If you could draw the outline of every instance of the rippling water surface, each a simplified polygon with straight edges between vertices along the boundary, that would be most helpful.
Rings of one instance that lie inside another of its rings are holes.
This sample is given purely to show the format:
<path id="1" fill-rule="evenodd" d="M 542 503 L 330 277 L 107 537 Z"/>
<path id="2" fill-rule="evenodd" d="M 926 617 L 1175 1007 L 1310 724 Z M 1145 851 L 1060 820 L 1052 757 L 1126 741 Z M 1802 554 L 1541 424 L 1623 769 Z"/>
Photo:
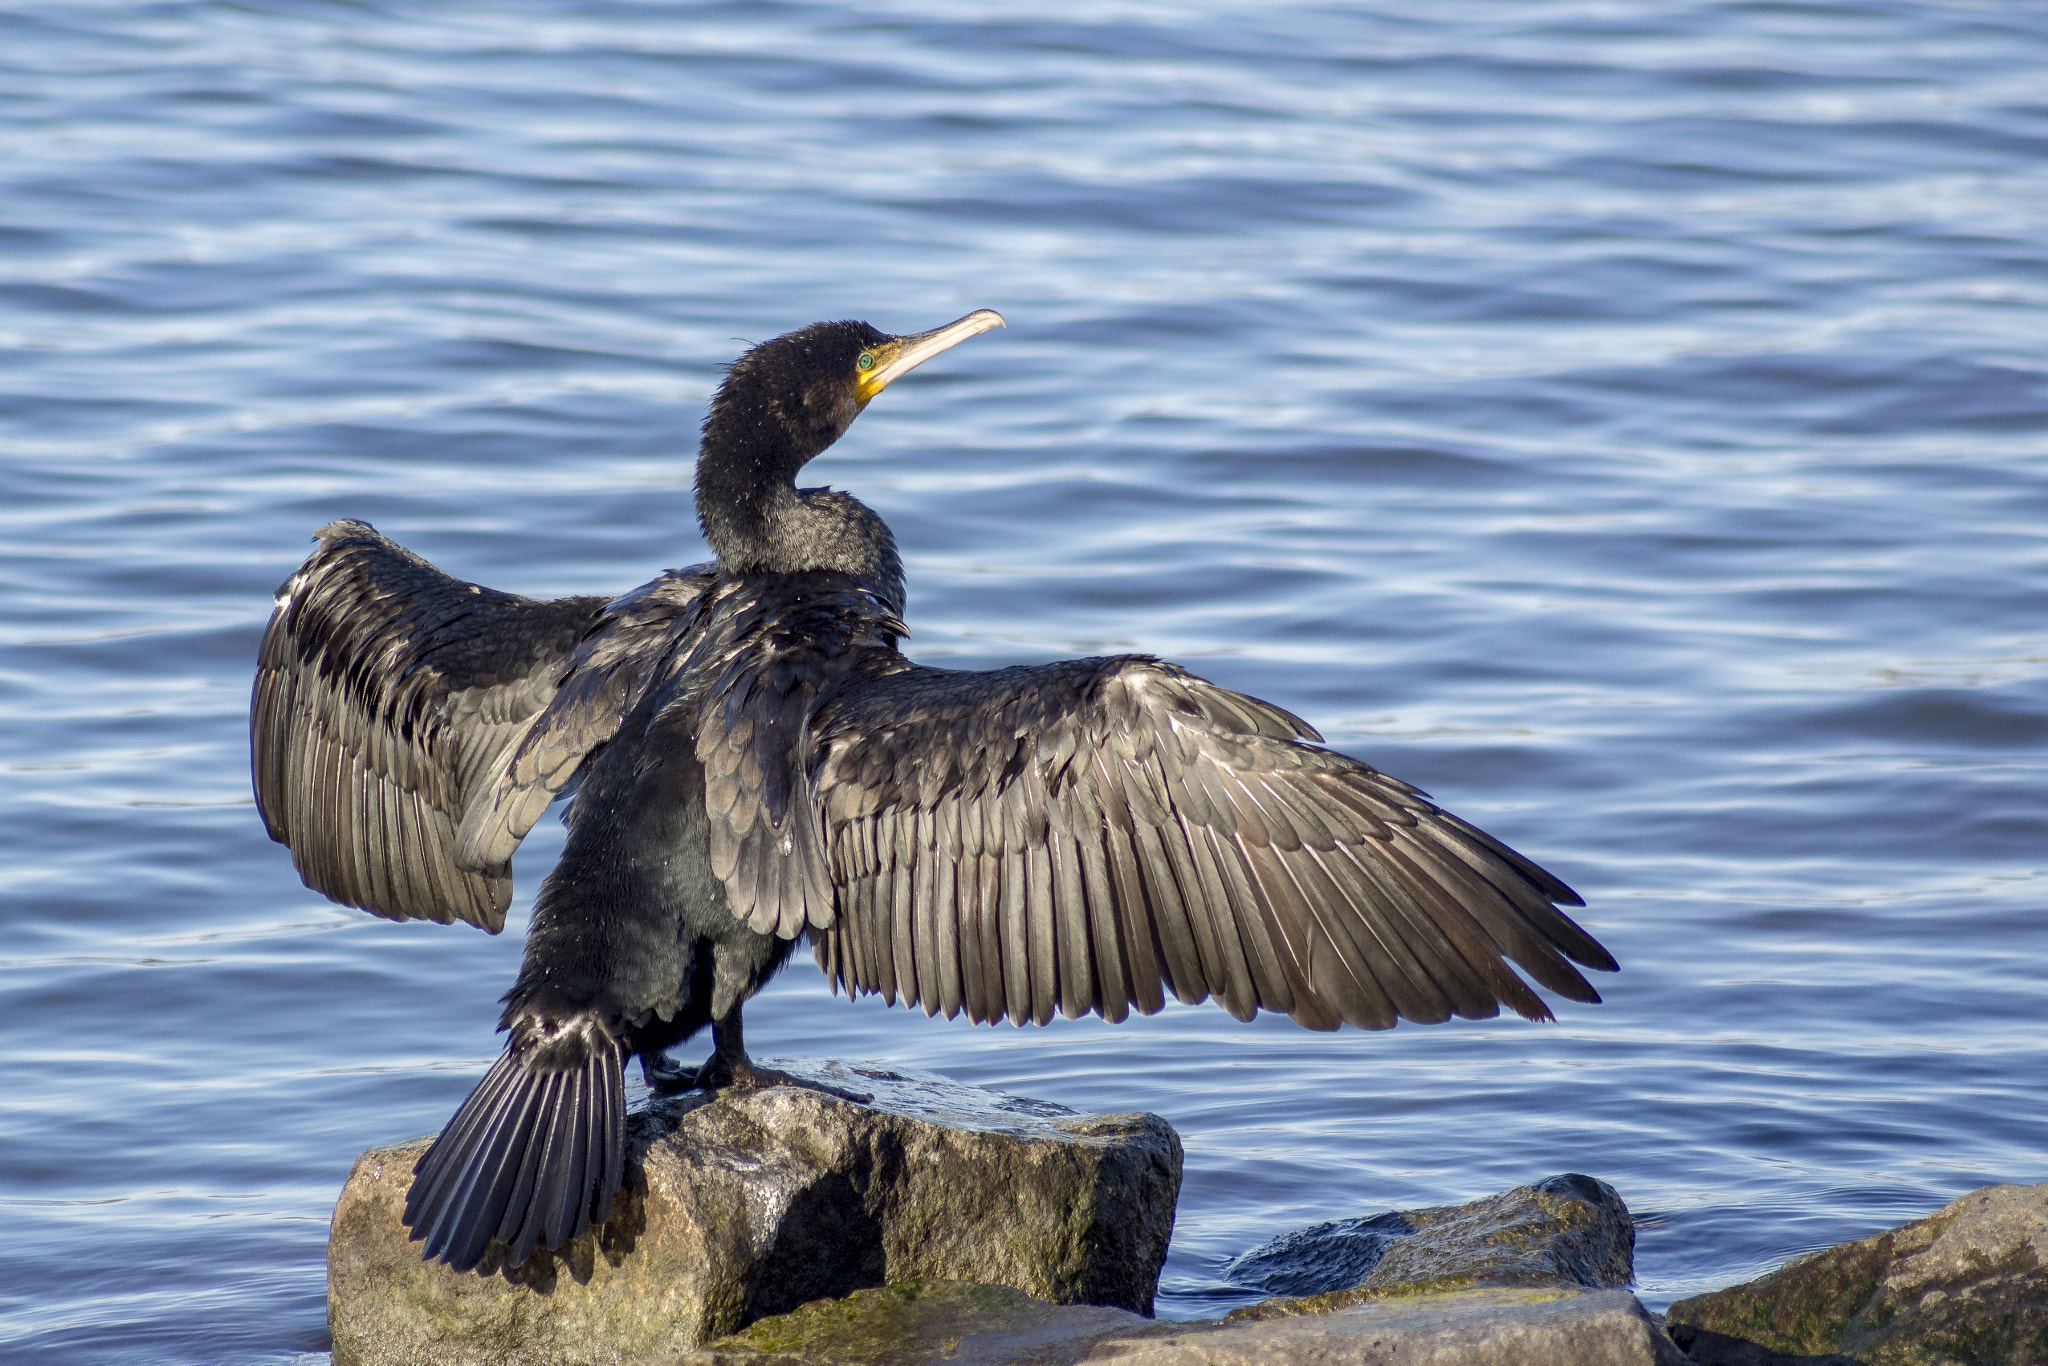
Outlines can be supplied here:
<path id="1" fill-rule="evenodd" d="M 1089 1109 L 1155 1109 L 1186 1137 L 1189 1169 L 1160 1312 L 1190 1317 L 1241 1301 L 1218 1264 L 1277 1231 L 1338 1215 L 1466 1199 L 1563 1169 L 1613 1181 L 1642 1218 L 1641 1293 L 1655 1305 L 1922 1213 L 1980 1183 L 2048 1178 L 2048 804 L 2044 804 L 2048 232 L 2048 21 L 2036 6 L 1859 3 L 1073 4 L 860 3 L 65 3 L 0 13 L 0 841 L 0 1351 L 86 1362 L 279 1362 L 325 1351 L 322 1253 L 331 1201 L 356 1151 L 438 1127 L 488 1062 L 521 935 L 384 923 L 304 891 L 247 794 L 246 682 L 271 593 L 327 519 L 360 516 L 458 574 L 529 595 L 619 591 L 703 554 L 688 498 L 695 425 L 721 365 L 749 341 L 830 316 L 912 331 L 990 305 L 1011 321 L 895 387 L 813 471 L 876 506 L 907 550 L 915 656 L 975 666 L 1144 649 L 1286 706 L 1565 875 L 1625 971 L 1550 1027 L 1508 1021 L 1325 1036 L 1199 1007 L 1129 1024 L 980 1029 L 829 997 L 806 956 L 748 1014 L 755 1052 L 884 1058 Z M 520 857 L 528 893 L 560 844 L 550 822 Z"/>

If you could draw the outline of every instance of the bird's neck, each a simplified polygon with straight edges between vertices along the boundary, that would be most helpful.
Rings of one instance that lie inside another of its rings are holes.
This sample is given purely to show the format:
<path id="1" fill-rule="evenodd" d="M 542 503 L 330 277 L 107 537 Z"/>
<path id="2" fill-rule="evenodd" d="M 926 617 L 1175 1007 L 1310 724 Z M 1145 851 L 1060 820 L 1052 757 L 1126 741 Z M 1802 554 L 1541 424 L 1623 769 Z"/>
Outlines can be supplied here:
<path id="1" fill-rule="evenodd" d="M 707 469 L 700 463 L 696 500 L 700 522 L 706 539 L 721 562 L 733 570 L 785 568 L 777 562 L 790 547 L 788 532 L 800 503 L 792 481 L 786 476 L 765 481 L 749 478 L 727 467 Z"/>
<path id="2" fill-rule="evenodd" d="M 707 417 L 697 465 L 696 504 L 705 537 L 722 562 L 733 569 L 765 568 L 787 548 L 789 524 L 798 502 L 793 479 L 816 451 L 800 450 L 777 413 L 745 396 L 721 392 Z"/>
<path id="3" fill-rule="evenodd" d="M 903 572 L 892 534 L 879 517 L 849 494 L 825 488 L 797 490 L 793 480 L 814 452 L 802 451 L 778 432 L 732 421 L 732 413 L 708 422 L 698 461 L 696 503 L 705 538 L 728 573 L 797 573 L 820 570 L 843 572 L 863 578 L 899 612 L 903 603 Z"/>

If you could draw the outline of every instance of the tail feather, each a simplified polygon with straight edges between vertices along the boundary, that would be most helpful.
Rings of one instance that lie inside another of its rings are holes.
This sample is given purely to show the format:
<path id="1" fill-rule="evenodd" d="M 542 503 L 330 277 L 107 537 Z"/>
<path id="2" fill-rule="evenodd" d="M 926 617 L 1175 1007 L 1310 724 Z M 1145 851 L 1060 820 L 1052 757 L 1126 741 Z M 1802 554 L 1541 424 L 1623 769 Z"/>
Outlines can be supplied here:
<path id="1" fill-rule="evenodd" d="M 462 1174 L 458 1197 L 452 1202 L 453 1226 L 475 1230 L 478 1256 L 499 1231 L 525 1154 L 537 1136 L 546 1132 L 541 1106 L 553 1077 L 544 1075 L 513 1092 L 478 1157 Z"/>
<path id="2" fill-rule="evenodd" d="M 525 1213 L 533 1204 L 536 1188 L 548 1150 L 555 1144 L 552 1127 L 543 1127 L 538 1132 L 536 1140 L 528 1143 L 518 1165 L 515 1183 L 505 1193 L 505 1199 L 496 1205 L 495 1238 L 514 1244 L 520 1232 Z M 544 1115 L 550 1113 L 563 1100 L 558 1093 L 579 1074 L 552 1073 L 545 1078 L 534 1103 L 535 1112 Z M 530 1239 L 524 1247 L 515 1246 L 513 1252 L 522 1260 L 531 1253 L 532 1243 Z"/>
<path id="3" fill-rule="evenodd" d="M 415 1240 L 425 1240 L 424 1260 L 442 1259 L 457 1271 L 474 1270 L 494 1240 L 507 1244 L 502 1266 L 522 1266 L 540 1244 L 556 1249 L 609 1218 L 613 1195 L 623 1179 L 624 1085 L 620 1051 L 605 1039 L 581 1061 L 548 1068 L 508 1047 L 418 1163 L 403 1217 Z"/>
<path id="4" fill-rule="evenodd" d="M 567 1174 L 577 1165 L 578 1131 L 567 1133 L 551 1129 L 544 1144 L 535 1144 L 533 1151 L 536 1192 L 567 1192 L 572 1184 Z M 566 1201 L 558 1200 L 551 1206 L 544 1201 L 533 1201 L 536 1211 L 514 1252 L 522 1253 L 542 1239 L 555 1246 L 569 1237 L 574 1224 L 574 1211 Z M 574 1094 L 583 1078 L 580 1074 L 565 1074 L 558 1080 L 561 1087 L 572 1093 L 562 1099 L 568 1104 L 580 1104 L 580 1098 Z"/>

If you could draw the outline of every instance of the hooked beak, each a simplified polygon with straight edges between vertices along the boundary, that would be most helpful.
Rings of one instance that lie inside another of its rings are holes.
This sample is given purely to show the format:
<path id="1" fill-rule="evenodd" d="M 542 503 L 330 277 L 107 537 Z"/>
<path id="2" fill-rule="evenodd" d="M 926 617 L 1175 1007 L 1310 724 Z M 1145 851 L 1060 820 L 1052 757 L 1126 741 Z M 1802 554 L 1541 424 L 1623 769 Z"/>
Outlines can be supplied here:
<path id="1" fill-rule="evenodd" d="M 997 326 L 1006 326 L 1005 319 L 993 309 L 979 309 L 951 323 L 928 331 L 893 338 L 872 350 L 874 361 L 872 368 L 860 373 L 856 382 L 856 397 L 863 407 L 892 382 L 931 357 L 973 336 Z"/>

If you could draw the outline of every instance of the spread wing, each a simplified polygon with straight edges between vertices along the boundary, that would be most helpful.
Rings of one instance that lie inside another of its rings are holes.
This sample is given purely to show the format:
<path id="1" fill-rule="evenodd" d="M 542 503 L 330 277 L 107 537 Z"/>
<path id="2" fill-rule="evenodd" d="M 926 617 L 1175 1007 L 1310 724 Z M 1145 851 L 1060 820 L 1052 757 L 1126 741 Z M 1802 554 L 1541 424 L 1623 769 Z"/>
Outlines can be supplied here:
<path id="1" fill-rule="evenodd" d="M 535 601 L 456 580 L 359 522 L 341 520 L 316 532 L 321 546 L 282 587 L 261 647 L 250 716 L 256 799 L 271 837 L 288 845 L 305 883 L 335 900 L 395 919 L 463 920 L 493 932 L 501 929 L 511 890 L 509 865 L 502 859 L 475 870 L 459 866 L 454 857 L 456 826 L 472 798 L 495 782 L 513 745 L 555 694 L 566 662 L 606 609 L 606 598 Z"/>
<path id="2" fill-rule="evenodd" d="M 976 1020 L 1036 1021 L 1094 1011 L 1111 1020 L 1159 1010 L 1168 991 L 1186 1003 L 1212 996 L 1241 1020 L 1267 1008 L 1317 1030 L 1494 1016 L 1502 1003 L 1531 1019 L 1551 1013 L 1507 962 L 1570 1000 L 1600 999 L 1571 963 L 1607 970 L 1615 960 L 1556 906 L 1583 902 L 1556 878 L 1392 777 L 1303 740 L 1320 738 L 1297 717 L 1149 658 L 1127 656 L 969 674 L 901 665 L 846 682 L 813 724 L 813 782 L 839 908 L 829 927 L 811 930 L 820 964 L 837 985 Z"/>

